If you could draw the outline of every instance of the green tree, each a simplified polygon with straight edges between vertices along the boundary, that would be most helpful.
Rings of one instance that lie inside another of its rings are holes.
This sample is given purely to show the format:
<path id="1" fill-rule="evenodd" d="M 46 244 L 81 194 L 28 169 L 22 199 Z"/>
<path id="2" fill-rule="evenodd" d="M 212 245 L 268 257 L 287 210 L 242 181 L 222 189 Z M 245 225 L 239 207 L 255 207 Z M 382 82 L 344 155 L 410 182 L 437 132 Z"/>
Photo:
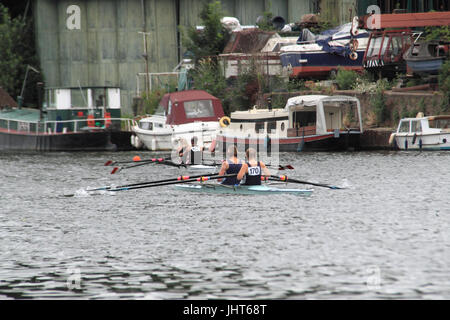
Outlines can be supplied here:
<path id="1" fill-rule="evenodd" d="M 12 18 L 7 8 L 0 3 L 0 86 L 4 88 L 11 96 L 16 97 L 20 95 L 28 64 L 39 69 L 39 61 L 36 52 L 34 38 L 33 22 L 31 18 L 24 19 L 20 16 Z M 34 72 L 29 72 L 27 78 L 25 96 L 25 101 L 36 103 L 36 96 L 35 83 L 42 80 L 41 75 Z"/>
<path id="2" fill-rule="evenodd" d="M 450 41 L 450 26 L 433 26 L 429 27 L 425 27 L 425 39 L 426 41 L 437 40 L 446 41 Z"/>
<path id="3" fill-rule="evenodd" d="M 205 4 L 200 14 L 201 23 L 205 28 L 199 33 L 194 26 L 187 29 L 182 26 L 179 26 L 182 36 L 182 43 L 185 48 L 194 54 L 196 60 L 209 56 L 215 56 L 222 53 L 230 37 L 229 32 L 222 26 L 221 19 L 224 15 L 219 1 L 213 1 Z"/>
<path id="4" fill-rule="evenodd" d="M 194 88 L 200 90 L 204 90 L 222 100 L 226 99 L 227 85 L 226 80 L 221 69 L 217 64 L 214 59 L 208 57 L 200 60 L 197 62 L 195 68 L 189 71 L 189 75 L 192 79 Z M 224 106 L 224 111 L 226 114 L 228 110 L 226 110 L 228 105 L 223 101 Z"/>

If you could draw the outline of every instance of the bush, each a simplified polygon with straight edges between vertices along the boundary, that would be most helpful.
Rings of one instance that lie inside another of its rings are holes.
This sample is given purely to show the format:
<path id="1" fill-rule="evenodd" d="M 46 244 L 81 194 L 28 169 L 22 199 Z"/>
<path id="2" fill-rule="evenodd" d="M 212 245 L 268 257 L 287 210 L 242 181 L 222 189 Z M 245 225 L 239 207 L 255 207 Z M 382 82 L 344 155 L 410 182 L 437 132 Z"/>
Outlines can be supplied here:
<path id="1" fill-rule="evenodd" d="M 450 111 L 450 60 L 447 60 L 443 65 L 439 73 L 438 79 L 440 92 L 441 91 L 443 94 L 443 99 L 441 104 L 441 108 L 442 112 L 446 112 Z"/>
<path id="2" fill-rule="evenodd" d="M 170 91 L 163 88 L 162 88 L 151 91 L 148 95 L 145 92 L 142 97 L 143 99 L 143 111 L 139 110 L 138 113 L 149 114 L 154 114 L 158 106 L 160 101 L 164 95 L 165 94 Z"/>
<path id="3" fill-rule="evenodd" d="M 350 70 L 346 70 L 339 68 L 335 79 L 339 89 L 343 90 L 347 90 L 352 89 L 356 82 L 358 75 L 355 71 Z"/>
<path id="4" fill-rule="evenodd" d="M 430 27 L 425 27 L 425 40 L 428 41 L 435 40 L 450 41 L 450 26 L 432 26 Z"/>
<path id="5" fill-rule="evenodd" d="M 387 120 L 388 116 L 384 92 L 389 86 L 389 84 L 387 80 L 383 79 L 377 81 L 376 91 L 373 98 L 372 102 L 372 106 L 376 117 L 377 124 L 380 125 L 384 123 Z"/>

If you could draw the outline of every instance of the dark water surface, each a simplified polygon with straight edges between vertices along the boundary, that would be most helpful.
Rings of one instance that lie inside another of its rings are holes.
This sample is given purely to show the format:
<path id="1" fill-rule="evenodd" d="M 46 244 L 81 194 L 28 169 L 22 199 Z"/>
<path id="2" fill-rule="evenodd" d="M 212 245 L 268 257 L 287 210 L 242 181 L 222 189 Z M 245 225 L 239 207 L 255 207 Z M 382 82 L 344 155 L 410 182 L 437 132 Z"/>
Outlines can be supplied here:
<path id="1" fill-rule="evenodd" d="M 308 198 L 291 195 L 247 196 L 222 196 L 175 192 L 172 186 L 117 192 L 85 193 L 84 188 L 161 179 L 179 174 L 181 170 L 160 165 L 147 165 L 110 175 L 111 167 L 103 167 L 105 160 L 131 160 L 135 152 L 118 153 L 0 153 L 0 299 L 20 298 L 31 299 L 316 299 L 450 299 L 450 152 L 390 152 L 281 154 L 281 162 L 296 167 L 288 174 L 299 179 L 347 187 L 344 191 L 315 187 L 313 195 Z M 289 185 L 289 187 L 312 187 L 304 185 Z M 69 193 L 75 193 L 74 197 L 64 197 Z"/>

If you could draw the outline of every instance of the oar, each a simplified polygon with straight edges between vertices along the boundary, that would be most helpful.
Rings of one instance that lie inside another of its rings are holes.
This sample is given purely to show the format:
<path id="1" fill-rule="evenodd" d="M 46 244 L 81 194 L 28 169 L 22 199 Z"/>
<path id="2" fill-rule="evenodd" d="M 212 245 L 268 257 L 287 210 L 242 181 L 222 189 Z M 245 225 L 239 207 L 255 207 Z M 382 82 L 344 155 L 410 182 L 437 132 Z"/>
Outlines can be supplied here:
<path id="1" fill-rule="evenodd" d="M 317 186 L 324 187 L 332 189 L 345 189 L 340 187 L 327 185 L 325 184 L 316 183 L 290 178 L 284 175 L 285 176 L 277 176 L 271 175 L 273 176 L 270 176 L 269 180 L 276 181 L 281 181 L 297 183 L 303 184 L 307 184 Z"/>
<path id="2" fill-rule="evenodd" d="M 294 167 L 288 164 L 288 165 L 283 166 L 281 165 L 278 166 L 278 170 L 282 170 L 289 169 L 291 170 L 295 168 Z"/>
<path id="3" fill-rule="evenodd" d="M 217 175 L 216 173 L 212 173 L 210 174 L 206 174 L 190 176 L 180 176 L 173 178 L 166 179 L 154 181 L 149 181 L 130 184 L 128 184 L 117 186 L 105 186 L 92 189 L 86 189 L 87 192 L 95 191 L 108 190 L 114 188 L 120 188 L 136 186 L 143 185 L 147 185 L 156 183 L 160 183 L 174 181 L 178 181 L 197 178 L 205 177 L 210 176 Z"/>
<path id="4" fill-rule="evenodd" d="M 132 159 L 134 160 L 124 161 L 115 161 L 109 160 L 104 163 L 104 166 L 109 166 L 115 164 L 138 163 L 145 162 L 152 162 L 159 161 L 170 160 L 170 158 L 158 158 L 146 159 L 142 160 L 139 156 L 136 156 Z"/>
<path id="5" fill-rule="evenodd" d="M 292 170 L 295 169 L 292 165 L 288 164 L 286 165 L 278 165 L 277 171 L 278 170 L 284 170 L 288 169 Z M 203 163 L 205 165 L 217 165 L 215 166 L 222 165 L 223 161 L 219 161 L 213 160 L 213 164 L 209 164 Z M 274 165 L 268 164 L 264 164 L 268 167 L 272 167 Z"/>
<path id="6" fill-rule="evenodd" d="M 149 161 L 140 162 L 134 165 L 131 165 L 123 167 L 114 167 L 112 171 L 111 170 L 111 174 L 114 174 L 119 171 L 119 172 L 123 169 L 127 169 L 152 163 L 170 165 L 168 166 L 182 167 L 186 165 L 182 164 L 177 164 L 171 161 L 163 160 L 162 158 L 160 159 L 156 159 L 156 161 L 153 161 L 153 159 Z"/>
<path id="7" fill-rule="evenodd" d="M 171 181 L 160 183 L 154 183 L 142 185 L 135 186 L 125 187 L 110 189 L 107 191 L 124 191 L 136 189 L 152 187 L 156 187 L 168 185 L 184 183 L 191 182 L 197 182 L 195 181 L 203 182 L 205 181 L 218 179 L 230 177 L 237 176 L 237 174 L 230 174 L 226 175 L 222 175 L 224 176 L 216 175 L 212 176 L 202 175 L 201 177 L 195 178 L 190 178 L 185 180 L 175 181 Z"/>

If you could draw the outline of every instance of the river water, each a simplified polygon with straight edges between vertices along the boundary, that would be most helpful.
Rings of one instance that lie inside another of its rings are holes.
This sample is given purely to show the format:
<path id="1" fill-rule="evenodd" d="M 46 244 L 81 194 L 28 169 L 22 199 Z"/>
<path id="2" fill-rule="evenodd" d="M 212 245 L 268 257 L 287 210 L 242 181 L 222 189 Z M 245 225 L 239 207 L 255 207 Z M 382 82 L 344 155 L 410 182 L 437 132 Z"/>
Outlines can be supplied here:
<path id="1" fill-rule="evenodd" d="M 342 191 L 308 185 L 289 185 L 289 187 L 315 188 L 311 197 L 288 195 L 250 196 L 222 196 L 174 191 L 173 186 L 124 191 L 87 193 L 84 188 L 163 179 L 179 175 L 180 169 L 153 164 L 134 168 L 110 175 L 111 167 L 102 166 L 106 160 L 130 160 L 137 152 L 103 153 L 0 153 L 0 299 L 441 299 L 450 299 L 450 152 L 394 152 L 325 153 L 282 153 L 280 163 L 295 166 L 287 174 L 302 180 L 345 187 Z M 143 158 L 153 154 L 141 152 Z"/>

